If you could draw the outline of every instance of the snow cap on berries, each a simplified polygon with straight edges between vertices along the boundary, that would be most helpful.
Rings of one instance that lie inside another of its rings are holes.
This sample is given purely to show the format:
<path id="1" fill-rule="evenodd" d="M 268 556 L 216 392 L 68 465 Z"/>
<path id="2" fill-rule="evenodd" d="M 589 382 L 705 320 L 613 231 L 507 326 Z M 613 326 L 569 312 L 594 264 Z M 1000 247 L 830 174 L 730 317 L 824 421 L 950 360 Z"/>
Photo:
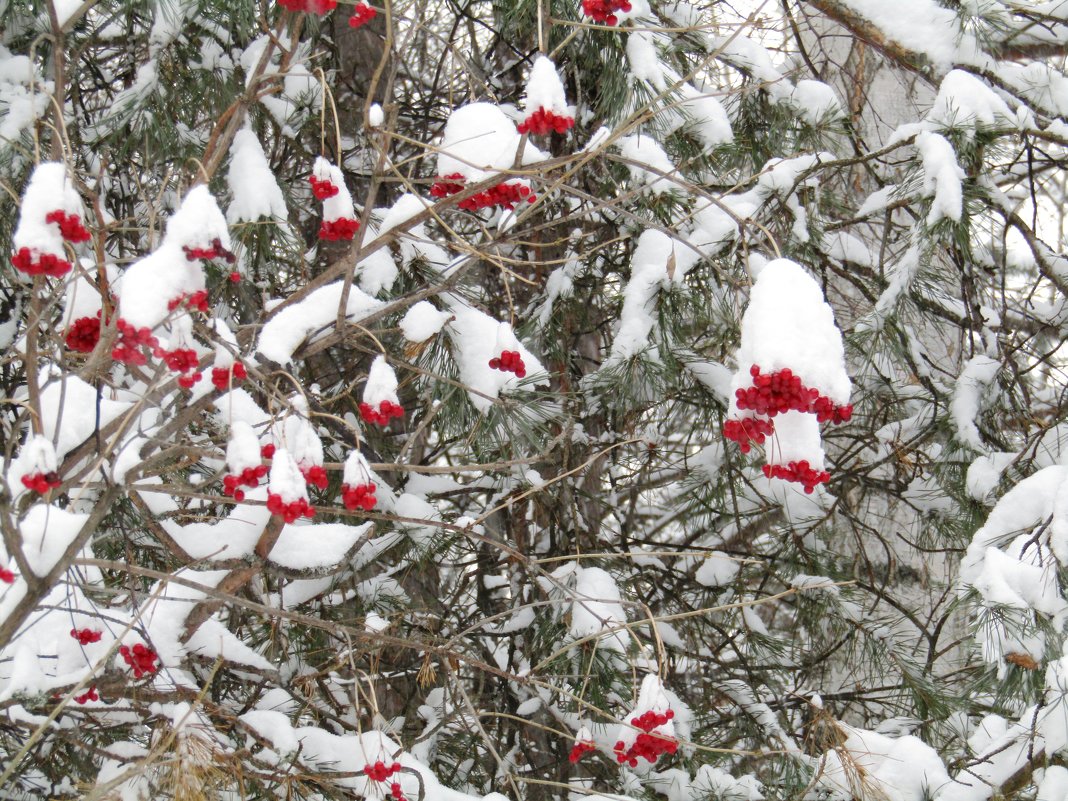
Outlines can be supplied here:
<path id="1" fill-rule="evenodd" d="M 243 421 L 234 421 L 231 426 L 230 437 L 226 450 L 226 461 L 227 467 L 231 474 L 238 475 L 248 468 L 255 468 L 261 465 L 261 451 L 259 438 L 250 424 Z"/>
<path id="2" fill-rule="evenodd" d="M 437 176 L 460 175 L 468 184 L 481 181 L 497 171 L 512 169 L 521 139 L 514 123 L 493 103 L 477 102 L 462 106 L 452 112 L 446 124 L 437 160 Z M 520 163 L 527 164 L 547 158 L 547 156 L 528 142 Z"/>
<path id="3" fill-rule="evenodd" d="M 363 394 L 363 401 L 377 410 L 383 400 L 399 405 L 399 399 L 397 394 L 398 382 L 394 370 L 388 363 L 384 355 L 378 355 L 370 366 L 368 378 Z"/>
<path id="4" fill-rule="evenodd" d="M 787 259 L 777 259 L 767 263 L 758 272 L 742 322 L 741 343 L 737 356 L 737 371 L 732 380 L 732 416 L 737 414 L 734 391 L 752 385 L 751 368 L 755 365 L 764 373 L 773 373 L 788 367 L 808 388 L 817 390 L 836 404 L 848 404 L 852 384 L 846 371 L 842 335 L 818 283 L 798 264 Z"/>
<path id="5" fill-rule="evenodd" d="M 19 211 L 19 221 L 12 240 L 13 252 L 12 262 L 21 273 L 61 276 L 69 271 L 72 265 L 66 259 L 64 240 L 75 243 L 85 241 L 90 237 L 83 224 L 84 212 L 82 202 L 69 177 L 65 164 L 58 162 L 45 162 L 36 167 L 24 192 Z"/>
<path id="6" fill-rule="evenodd" d="M 51 440 L 41 434 L 30 436 L 20 449 L 18 455 L 12 464 L 8 474 L 8 483 L 12 493 L 17 495 L 25 489 L 46 490 L 57 483 L 56 472 L 58 468 L 57 454 Z"/>
<path id="7" fill-rule="evenodd" d="M 237 340 L 229 326 L 222 319 L 214 318 L 209 321 L 209 325 L 214 331 L 220 343 L 216 348 L 213 367 L 222 368 L 230 368 L 234 363 L 233 352 L 238 351 L 239 347 Z"/>
<path id="8" fill-rule="evenodd" d="M 372 482 L 372 477 L 370 467 L 366 459 L 358 449 L 354 449 L 349 455 L 344 465 L 343 478 L 343 484 L 351 486 L 365 485 Z"/>
<path id="9" fill-rule="evenodd" d="M 305 479 L 292 455 L 284 448 L 277 448 L 272 458 L 268 490 L 270 494 L 278 496 L 284 504 L 289 504 L 301 501 L 307 502 L 308 498 Z"/>
<path id="10" fill-rule="evenodd" d="M 304 471 L 312 467 L 321 467 L 324 462 L 324 453 L 321 441 L 309 418 L 307 401 L 304 396 L 297 394 L 289 397 L 290 410 L 283 420 L 281 431 L 276 433 L 276 438 L 283 442 L 300 469 Z"/>
<path id="11" fill-rule="evenodd" d="M 518 127 L 519 132 L 543 135 L 553 131 L 564 133 L 574 125 L 574 109 L 567 104 L 564 87 L 554 63 L 547 56 L 539 55 L 533 63 L 527 82 L 522 104 L 524 115 L 523 121 Z"/>
<path id="12" fill-rule="evenodd" d="M 226 220 L 215 199 L 206 185 L 202 184 L 192 188 L 186 195 L 178 209 L 168 221 L 162 246 L 175 246 L 186 252 L 210 251 L 217 250 L 219 256 L 226 256 L 232 249 L 232 242 Z"/>
<path id="13" fill-rule="evenodd" d="M 315 194 L 323 202 L 323 220 L 320 230 L 320 238 L 330 240 L 352 240 L 358 225 L 353 199 L 345 184 L 343 173 L 337 166 L 320 156 L 316 159 L 310 179 Z"/>
<path id="14" fill-rule="evenodd" d="M 636 704 L 632 711 L 624 717 L 624 721 L 619 728 L 614 749 L 620 762 L 629 762 L 631 767 L 636 767 L 639 756 L 651 763 L 655 763 L 660 753 L 675 753 L 678 744 L 675 732 L 674 720 L 675 712 L 671 709 L 669 699 L 662 682 L 656 674 L 649 674 L 643 679 Z"/>

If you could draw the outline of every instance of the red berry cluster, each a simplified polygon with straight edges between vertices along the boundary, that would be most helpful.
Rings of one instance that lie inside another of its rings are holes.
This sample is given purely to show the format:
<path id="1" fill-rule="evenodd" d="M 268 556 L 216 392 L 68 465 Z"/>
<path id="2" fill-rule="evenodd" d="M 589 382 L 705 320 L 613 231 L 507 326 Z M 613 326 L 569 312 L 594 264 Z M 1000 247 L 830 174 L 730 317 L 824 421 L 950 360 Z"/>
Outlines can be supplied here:
<path id="1" fill-rule="evenodd" d="M 576 742 L 571 749 L 569 755 L 569 762 L 576 763 L 587 753 L 596 750 L 595 746 L 591 743 L 587 742 Z M 621 746 L 622 742 L 616 744 Z"/>
<path id="2" fill-rule="evenodd" d="M 320 227 L 319 236 L 320 240 L 333 241 L 349 241 L 353 239 L 360 226 L 359 220 L 344 218 L 344 217 L 333 220 L 323 220 Z"/>
<path id="3" fill-rule="evenodd" d="M 348 23 L 351 28 L 358 28 L 372 20 L 377 14 L 376 10 L 365 3 L 361 2 L 357 2 L 354 8 L 354 13 L 350 18 Z"/>
<path id="4" fill-rule="evenodd" d="M 209 311 L 208 294 L 207 290 L 199 290 L 188 295 L 183 293 L 168 301 L 168 310 L 173 311 L 180 306 L 184 304 L 188 309 L 200 311 L 206 313 Z"/>
<path id="5" fill-rule="evenodd" d="M 376 506 L 377 500 L 375 496 L 376 486 L 372 481 L 367 483 L 351 486 L 345 483 L 342 487 L 342 498 L 345 508 L 351 511 L 360 508 L 370 512 Z"/>
<path id="6" fill-rule="evenodd" d="M 364 402 L 360 403 L 358 408 L 362 419 L 366 422 L 372 424 L 376 424 L 384 427 L 389 425 L 392 418 L 403 418 L 404 414 L 404 410 L 402 406 L 389 400 L 382 400 L 377 411 L 371 404 Z"/>
<path id="7" fill-rule="evenodd" d="M 459 208 L 474 211 L 495 206 L 511 210 L 525 199 L 529 203 L 535 202 L 536 196 L 525 184 L 515 182 L 498 184 L 458 203 Z M 431 186 L 432 197 L 443 198 L 463 191 L 465 180 L 462 174 L 454 173 L 440 179 Z"/>
<path id="8" fill-rule="evenodd" d="M 78 704 L 82 705 L 90 701 L 96 701 L 100 700 L 95 686 L 91 686 L 87 692 L 83 694 L 75 696 L 74 699 Z"/>
<path id="9" fill-rule="evenodd" d="M 557 114 L 549 109 L 539 108 L 531 114 L 517 126 L 519 133 L 523 134 L 528 133 L 543 136 L 555 132 L 559 134 L 564 134 L 574 126 L 575 120 L 571 117 Z"/>
<path id="10" fill-rule="evenodd" d="M 44 275 L 52 277 L 60 277 L 72 270 L 72 264 L 65 260 L 52 254 L 45 253 L 40 255 L 35 262 L 32 251 L 26 247 L 22 247 L 12 257 L 11 262 L 16 269 L 28 275 Z"/>
<path id="11" fill-rule="evenodd" d="M 518 351 L 510 351 L 504 350 L 499 357 L 494 357 L 489 360 L 489 364 L 490 368 L 507 372 L 512 372 L 519 378 L 524 378 L 526 375 L 525 365 Z"/>
<path id="12" fill-rule="evenodd" d="M 232 497 L 239 502 L 244 500 L 245 494 L 241 487 L 246 486 L 254 488 L 259 485 L 259 480 L 266 475 L 269 469 L 267 465 L 257 465 L 259 466 L 245 468 L 240 474 L 228 474 L 223 477 L 224 494 Z"/>
<path id="13" fill-rule="evenodd" d="M 753 379 L 753 386 L 736 390 L 736 404 L 740 410 L 753 410 L 758 414 L 773 417 L 780 413 L 791 411 L 816 414 L 819 421 L 846 422 L 851 418 L 852 406 L 837 407 L 829 398 L 822 396 L 817 389 L 805 387 L 800 378 L 788 368 L 772 373 L 761 373 L 759 366 L 753 365 L 750 369 L 750 374 Z"/>
<path id="14" fill-rule="evenodd" d="M 726 420 L 722 428 L 724 437 L 738 443 L 743 454 L 751 451 L 751 441 L 762 445 L 766 438 L 774 433 L 774 426 L 771 421 L 760 418 L 744 418 Z"/>
<path id="15" fill-rule="evenodd" d="M 211 380 L 216 389 L 220 391 L 226 391 L 231 384 L 235 384 L 247 378 L 247 370 L 242 362 L 235 362 L 229 367 L 214 367 L 212 370 Z"/>
<path id="16" fill-rule="evenodd" d="M 155 351 L 159 349 L 158 339 L 151 334 L 151 329 L 144 327 L 138 329 L 120 318 L 117 322 L 118 337 L 115 345 L 112 350 L 113 359 L 120 362 L 136 365 L 146 365 L 147 357 L 141 348 L 147 347 Z"/>
<path id="17" fill-rule="evenodd" d="M 371 779 L 375 781 L 385 783 L 395 774 L 402 770 L 400 763 L 393 762 L 392 765 L 387 765 L 381 761 L 378 761 L 372 765 L 366 765 L 364 769 L 364 774 Z M 395 801 L 406 801 L 399 782 L 392 782 L 390 785 L 390 793 Z"/>
<path id="18" fill-rule="evenodd" d="M 100 333 L 100 312 L 94 317 L 82 317 L 73 322 L 66 336 L 65 342 L 68 349 L 76 352 L 89 353 L 93 351 L 99 341 Z"/>
<path id="19" fill-rule="evenodd" d="M 639 756 L 654 764 L 662 753 L 675 754 L 678 744 L 674 738 L 664 735 L 653 734 L 652 730 L 666 723 L 674 717 L 674 713 L 671 709 L 663 713 L 657 713 L 651 710 L 631 720 L 631 724 L 641 730 L 631 747 L 626 750 L 623 741 L 617 741 L 614 748 L 619 763 L 628 763 L 632 768 L 637 766 Z"/>
<path id="20" fill-rule="evenodd" d="M 239 271 L 234 270 L 230 273 L 229 278 L 230 282 L 235 284 L 240 283 L 241 279 L 241 275 Z"/>
<path id="21" fill-rule="evenodd" d="M 829 481 L 830 475 L 828 471 L 819 471 L 812 468 L 807 460 L 791 462 L 787 465 L 764 465 L 762 469 L 765 476 L 769 478 L 777 478 L 802 484 L 806 493 L 812 493 L 817 485 Z"/>
<path id="22" fill-rule="evenodd" d="M 13 584 L 15 580 L 15 574 L 10 570 L 6 568 L 0 568 L 0 581 L 9 584 Z"/>
<path id="23" fill-rule="evenodd" d="M 34 474 L 23 475 L 21 479 L 22 484 L 28 489 L 42 495 L 46 493 L 52 488 L 60 486 L 62 482 L 57 473 L 53 472 L 43 473 L 39 472 Z"/>
<path id="24" fill-rule="evenodd" d="M 300 498 L 288 504 L 283 501 L 280 495 L 273 493 L 268 493 L 267 508 L 273 514 L 282 516 L 286 523 L 292 523 L 301 516 L 312 518 L 316 512 L 306 499 Z"/>
<path id="25" fill-rule="evenodd" d="M 278 0 L 279 5 L 288 10 L 298 12 L 305 12 L 320 15 L 324 14 L 336 8 L 337 4 L 337 0 Z"/>
<path id="26" fill-rule="evenodd" d="M 158 659 L 157 654 L 151 649 L 138 642 L 132 649 L 125 645 L 120 647 L 119 652 L 128 666 L 132 668 L 135 678 L 140 678 L 145 675 L 151 675 L 159 668 L 154 664 Z"/>
<path id="27" fill-rule="evenodd" d="M 314 465 L 306 468 L 301 467 L 301 472 L 304 477 L 307 484 L 318 487 L 319 489 L 324 490 L 328 488 L 328 477 L 325 469 L 321 466 Z"/>
<path id="28" fill-rule="evenodd" d="M 235 254 L 225 248 L 222 244 L 220 238 L 215 238 L 212 242 L 210 248 L 196 248 L 188 246 L 182 246 L 188 260 L 192 261 L 200 259 L 203 260 L 211 260 L 222 257 L 227 263 L 232 264 L 236 262 L 236 258 Z"/>
<path id="29" fill-rule="evenodd" d="M 103 633 L 100 631 L 87 628 L 80 629 L 72 628 L 70 632 L 71 637 L 78 640 L 81 645 L 85 645 L 98 642 L 102 639 Z"/>
<path id="30" fill-rule="evenodd" d="M 61 210 L 55 210 L 46 215 L 46 222 L 59 224 L 61 235 L 65 240 L 74 243 L 82 243 L 91 239 L 91 234 L 84 226 L 79 215 L 69 215 Z"/>
<path id="31" fill-rule="evenodd" d="M 582 0 L 582 9 L 584 14 L 597 22 L 602 22 L 609 26 L 615 26 L 618 22 L 615 12 L 619 11 L 630 12 L 632 7 L 630 0 Z"/>
<path id="32" fill-rule="evenodd" d="M 308 177 L 312 188 L 313 195 L 319 200 L 324 200 L 338 194 L 339 188 L 332 182 L 328 179 L 318 179 L 314 174 Z"/>
<path id="33" fill-rule="evenodd" d="M 162 357 L 168 368 L 174 372 L 182 373 L 177 379 L 180 386 L 186 389 L 191 389 L 202 377 L 202 373 L 195 368 L 199 365 L 196 350 L 184 348 L 177 348 L 171 351 L 157 349 L 153 351 L 155 355 Z"/>

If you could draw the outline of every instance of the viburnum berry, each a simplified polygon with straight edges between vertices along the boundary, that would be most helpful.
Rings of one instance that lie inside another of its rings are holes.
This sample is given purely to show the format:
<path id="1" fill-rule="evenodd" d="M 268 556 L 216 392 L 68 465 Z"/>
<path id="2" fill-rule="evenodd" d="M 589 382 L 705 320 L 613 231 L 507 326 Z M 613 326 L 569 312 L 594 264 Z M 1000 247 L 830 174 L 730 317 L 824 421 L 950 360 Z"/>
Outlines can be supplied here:
<path id="1" fill-rule="evenodd" d="M 320 227 L 319 236 L 320 240 L 333 241 L 348 241 L 353 239 L 360 226 L 359 220 L 351 219 L 342 217 L 334 220 L 323 220 Z"/>
<path id="2" fill-rule="evenodd" d="M 230 282 L 235 284 L 240 283 L 241 279 L 241 275 L 239 271 L 235 270 L 229 274 L 229 278 Z"/>
<path id="3" fill-rule="evenodd" d="M 229 367 L 214 367 L 212 370 L 211 380 L 216 389 L 220 391 L 226 391 L 231 383 L 235 384 L 247 378 L 247 370 L 242 362 L 235 362 Z"/>
<path id="4" fill-rule="evenodd" d="M 305 498 L 301 498 L 289 503 L 284 502 L 279 494 L 268 492 L 267 507 L 271 513 L 283 517 L 286 523 L 292 523 L 298 518 L 302 516 L 310 518 L 314 517 L 315 511 Z"/>
<path id="5" fill-rule="evenodd" d="M 0 581 L 9 584 L 13 584 L 16 577 L 14 573 L 10 570 L 6 568 L 0 567 Z"/>
<path id="6" fill-rule="evenodd" d="M 336 8 L 337 4 L 337 0 L 277 0 L 280 6 L 290 11 L 311 13 L 318 15 L 322 15 Z"/>
<path id="7" fill-rule="evenodd" d="M 46 222 L 58 224 L 62 237 L 67 241 L 74 243 L 80 243 L 88 241 L 91 237 L 90 232 L 83 226 L 79 215 L 73 214 L 69 215 L 61 210 L 55 210 L 46 215 Z"/>
<path id="8" fill-rule="evenodd" d="M 493 369 L 500 370 L 504 372 L 512 372 L 519 378 L 524 378 L 526 375 L 525 365 L 518 351 L 508 351 L 506 350 L 501 352 L 500 356 L 489 359 L 489 366 Z"/>
<path id="9" fill-rule="evenodd" d="M 805 492 L 811 494 L 816 486 L 829 480 L 830 476 L 829 472 L 813 469 L 807 460 L 798 460 L 785 465 L 764 465 L 762 469 L 765 476 L 769 478 L 776 478 L 802 484 Z"/>
<path id="10" fill-rule="evenodd" d="M 236 262 L 236 255 L 223 246 L 220 238 L 213 239 L 210 247 L 206 248 L 199 248 L 188 246 L 183 246 L 182 250 L 185 252 L 187 260 L 191 261 L 198 260 L 212 260 L 222 257 L 227 263 L 232 264 Z"/>
<path id="11" fill-rule="evenodd" d="M 575 121 L 573 117 L 557 114 L 550 109 L 538 108 L 517 126 L 518 132 L 522 134 L 527 133 L 534 135 L 547 135 L 553 132 L 564 134 L 574 126 Z"/>
<path id="12" fill-rule="evenodd" d="M 82 317 L 73 322 L 66 336 L 65 341 L 67 348 L 73 351 L 83 353 L 89 353 L 93 351 L 99 341 L 101 323 L 99 311 L 95 317 Z"/>
<path id="13" fill-rule="evenodd" d="M 75 696 L 74 699 L 78 704 L 82 705 L 90 701 L 98 701 L 99 697 L 95 685 L 90 687 L 86 693 Z"/>
<path id="14" fill-rule="evenodd" d="M 232 497 L 239 502 L 244 500 L 245 495 L 241 487 L 246 486 L 254 488 L 259 486 L 260 479 L 268 474 L 268 465 L 258 465 L 245 468 L 240 474 L 228 474 L 223 477 L 224 494 Z"/>
<path id="15" fill-rule="evenodd" d="M 372 511 L 378 502 L 375 494 L 377 487 L 372 481 L 367 483 L 351 486 L 345 483 L 342 487 L 342 500 L 345 508 L 351 511 L 360 508 L 366 511 Z"/>
<path id="16" fill-rule="evenodd" d="M 155 673 L 158 668 L 155 664 L 159 656 L 150 648 L 141 643 L 137 643 L 131 648 L 125 645 L 120 646 L 119 652 L 127 664 L 132 670 L 136 679 Z"/>
<path id="17" fill-rule="evenodd" d="M 569 762 L 576 763 L 587 753 L 596 750 L 595 746 L 589 742 L 575 742 L 569 753 Z M 621 742 L 617 744 L 622 746 Z"/>
<path id="18" fill-rule="evenodd" d="M 61 485 L 62 481 L 56 472 L 43 473 L 39 473 L 23 475 L 20 482 L 28 489 L 37 493 L 43 495 L 53 488 Z"/>
<path id="19" fill-rule="evenodd" d="M 675 754 L 679 745 L 675 738 L 665 734 L 657 734 L 652 731 L 674 718 L 674 712 L 670 709 L 662 713 L 651 710 L 631 719 L 630 724 L 641 730 L 631 747 L 627 749 L 622 739 L 615 744 L 614 749 L 619 763 L 626 763 L 633 767 L 637 766 L 640 757 L 654 764 L 662 753 Z"/>
<path id="20" fill-rule="evenodd" d="M 163 351 L 162 358 L 169 369 L 175 372 L 188 372 L 196 367 L 198 363 L 198 358 L 195 350 L 187 348 L 177 348 L 170 351 Z"/>
<path id="21" fill-rule="evenodd" d="M 763 444 L 766 438 L 774 433 L 774 426 L 771 421 L 760 418 L 744 418 L 726 420 L 722 428 L 724 437 L 738 443 L 743 454 L 751 451 L 751 443 Z"/>
<path id="22" fill-rule="evenodd" d="M 328 485 L 328 477 L 325 469 L 321 466 L 314 465 L 306 468 L 302 467 L 301 472 L 305 479 L 306 483 L 317 487 L 325 491 Z"/>
<path id="23" fill-rule="evenodd" d="M 77 629 L 73 627 L 70 632 L 71 637 L 78 640 L 81 645 L 85 645 L 98 642 L 102 639 L 103 633 L 100 631 L 88 628 Z"/>
<path id="24" fill-rule="evenodd" d="M 438 198 L 443 198 L 462 191 L 466 180 L 462 174 L 458 173 L 455 173 L 439 178 L 431 187 L 430 191 L 432 196 Z"/>
<path id="25" fill-rule="evenodd" d="M 358 28 L 372 20 L 377 15 L 377 11 L 372 7 L 363 2 L 357 2 L 354 8 L 354 12 L 348 22 L 349 26 L 353 28 Z"/>
<path id="26" fill-rule="evenodd" d="M 489 207 L 498 206 L 511 210 L 524 199 L 529 203 L 535 202 L 536 196 L 527 185 L 519 182 L 512 182 L 499 184 L 463 200 L 457 205 L 462 209 L 474 211 Z M 462 174 L 454 173 L 438 179 L 431 187 L 431 195 L 438 198 L 444 198 L 462 191 L 466 180 Z"/>
<path id="27" fill-rule="evenodd" d="M 800 378 L 787 368 L 771 373 L 761 373 L 759 366 L 753 365 L 750 369 L 753 386 L 735 390 L 736 406 L 742 410 L 751 410 L 760 415 L 771 417 L 790 411 L 816 414 L 819 422 L 844 423 L 851 419 L 852 409 L 850 405 L 838 406 L 829 398 L 820 394 L 819 390 L 805 386 Z"/>
<path id="28" fill-rule="evenodd" d="M 404 414 L 404 410 L 402 406 L 389 400 L 382 400 L 377 410 L 368 403 L 363 402 L 359 404 L 359 409 L 361 417 L 365 422 L 382 426 L 388 426 L 393 418 L 403 418 Z"/>
<path id="29" fill-rule="evenodd" d="M 619 22 L 615 12 L 621 11 L 626 12 L 631 11 L 632 7 L 630 0 L 582 0 L 582 9 L 584 14 L 597 22 L 602 22 L 609 26 L 614 26 Z"/>
<path id="30" fill-rule="evenodd" d="M 276 451 L 276 447 L 273 443 L 269 443 L 261 446 L 261 458 L 266 459 L 272 459 Z"/>
<path id="31" fill-rule="evenodd" d="M 373 765 L 369 764 L 364 767 L 364 775 L 374 781 L 385 783 L 389 781 L 391 777 L 398 773 L 403 769 L 400 763 L 395 762 L 390 765 L 385 764 L 382 760 L 378 760 Z M 399 783 L 395 781 L 390 783 L 390 795 L 397 801 L 406 801 Z"/>
<path id="32" fill-rule="evenodd" d="M 310 175 L 309 180 L 312 187 L 313 195 L 319 200 L 324 200 L 339 194 L 339 187 L 328 179 L 319 179 L 314 175 Z"/>
<path id="33" fill-rule="evenodd" d="M 158 340 L 148 327 L 136 328 L 121 318 L 117 321 L 118 337 L 112 351 L 112 357 L 117 361 L 129 364 L 142 365 L 147 364 L 147 358 L 142 349 L 146 347 L 155 350 L 159 348 Z"/>
<path id="34" fill-rule="evenodd" d="M 74 267 L 71 263 L 53 254 L 47 253 L 40 254 L 35 261 L 31 248 L 21 247 L 12 257 L 11 262 L 16 269 L 28 275 L 45 275 L 51 277 L 61 277 L 69 272 Z"/>

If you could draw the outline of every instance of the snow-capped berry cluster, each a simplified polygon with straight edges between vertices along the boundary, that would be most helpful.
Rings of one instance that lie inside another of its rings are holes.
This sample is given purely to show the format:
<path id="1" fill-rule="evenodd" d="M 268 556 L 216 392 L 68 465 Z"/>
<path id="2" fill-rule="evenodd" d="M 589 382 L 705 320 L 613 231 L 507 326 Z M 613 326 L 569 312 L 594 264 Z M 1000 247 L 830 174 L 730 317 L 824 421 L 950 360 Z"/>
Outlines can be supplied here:
<path id="1" fill-rule="evenodd" d="M 610 26 L 615 26 L 618 22 L 617 12 L 630 12 L 633 4 L 628 0 L 582 0 L 582 9 L 584 14 L 596 22 L 600 22 Z"/>
<path id="2" fill-rule="evenodd" d="M 357 2 L 353 10 L 354 12 L 350 18 L 348 23 L 351 28 L 358 28 L 368 23 L 377 15 L 377 11 L 372 7 L 363 2 Z"/>
<path id="3" fill-rule="evenodd" d="M 519 378 L 524 378 L 526 375 L 526 368 L 522 358 L 518 351 L 510 350 L 503 350 L 499 357 L 491 358 L 488 363 L 490 368 L 506 372 L 512 372 Z"/>
<path id="4" fill-rule="evenodd" d="M 661 754 L 674 754 L 679 746 L 676 738 L 663 734 L 653 733 L 653 730 L 667 724 L 674 716 L 674 712 L 669 709 L 662 713 L 650 710 L 631 719 L 631 724 L 641 730 L 629 748 L 620 739 L 614 747 L 618 763 L 626 763 L 633 767 L 637 766 L 639 758 L 644 758 L 651 763 L 655 763 Z"/>
<path id="5" fill-rule="evenodd" d="M 769 478 L 776 478 L 802 484 L 806 493 L 812 493 L 817 485 L 829 481 L 830 475 L 828 471 L 813 469 L 807 460 L 793 461 L 786 465 L 776 464 L 777 465 L 765 464 L 762 468 L 764 475 Z"/>
<path id="6" fill-rule="evenodd" d="M 386 361 L 385 356 L 379 355 L 372 363 L 369 369 L 368 379 L 364 389 L 362 401 L 359 405 L 360 416 L 366 423 L 388 426 L 393 418 L 403 418 L 404 412 L 397 395 L 398 383 L 395 373 Z"/>
<path id="7" fill-rule="evenodd" d="M 268 510 L 273 514 L 283 517 L 286 523 L 292 523 L 300 517 L 313 518 L 316 512 L 306 498 L 299 498 L 290 502 L 285 502 L 281 496 L 269 491 L 266 505 Z"/>
<path id="8" fill-rule="evenodd" d="M 573 764 L 578 762 L 585 754 L 596 750 L 596 747 L 590 741 L 576 741 L 570 750 L 568 760 Z"/>
<path id="9" fill-rule="evenodd" d="M 168 311 L 173 311 L 184 305 L 188 309 L 208 313 L 210 308 L 208 302 L 208 291 L 202 289 L 188 294 L 182 293 L 170 299 L 167 304 Z"/>
<path id="10" fill-rule="evenodd" d="M 58 224 L 63 240 L 73 243 L 81 243 L 91 240 L 91 234 L 81 221 L 81 217 L 77 214 L 69 214 L 62 210 L 55 210 L 48 213 L 45 218 L 46 222 Z"/>
<path id="11" fill-rule="evenodd" d="M 82 353 L 89 353 L 93 351 L 99 341 L 101 323 L 99 311 L 95 317 L 83 317 L 76 320 L 71 324 L 65 339 L 66 347 L 70 350 Z"/>
<path id="12" fill-rule="evenodd" d="M 312 173 L 309 178 L 315 196 L 323 202 L 323 219 L 320 226 L 319 238 L 326 241 L 348 241 L 353 239 L 359 227 L 351 194 L 345 184 L 344 177 L 340 169 L 323 157 L 318 157 L 314 163 Z"/>
<path id="13" fill-rule="evenodd" d="M 515 181 L 498 184 L 459 202 L 459 208 L 474 211 L 497 206 L 511 211 L 523 201 L 534 203 L 537 197 L 525 183 Z M 431 187 L 432 196 L 442 198 L 458 193 L 463 190 L 466 180 L 462 174 L 454 173 L 438 179 Z"/>
<path id="14" fill-rule="evenodd" d="M 336 8 L 337 4 L 337 0 L 278 0 L 278 4 L 283 8 L 290 11 L 310 13 L 317 15 L 322 15 Z"/>
<path id="15" fill-rule="evenodd" d="M 119 652 L 126 663 L 132 670 L 136 679 L 155 673 L 158 667 L 155 663 L 159 658 L 155 651 L 141 643 L 137 643 L 131 648 L 125 645 L 119 647 Z"/>
<path id="16" fill-rule="evenodd" d="M 517 128 L 519 134 L 546 135 L 553 132 L 564 135 L 574 124 L 573 108 L 568 107 L 563 84 L 553 62 L 544 55 L 536 57 L 529 74 L 522 103 L 525 116 Z"/>
<path id="17" fill-rule="evenodd" d="M 739 444 L 742 453 L 750 453 L 752 442 L 762 445 L 767 437 L 774 433 L 774 427 L 772 421 L 759 418 L 726 419 L 723 426 L 723 434 L 725 438 L 734 441 Z"/>
<path id="18" fill-rule="evenodd" d="M 837 423 L 849 421 L 853 410 L 850 405 L 838 406 L 829 398 L 821 395 L 818 389 L 805 387 L 800 377 L 787 368 L 771 373 L 762 373 L 759 365 L 751 365 L 750 372 L 754 386 L 736 389 L 735 394 L 737 409 L 748 410 L 770 417 L 789 411 L 796 411 L 804 413 L 815 413 L 819 422 L 833 421 Z"/>
<path id="19" fill-rule="evenodd" d="M 283 517 L 286 523 L 292 523 L 302 516 L 310 518 L 316 514 L 314 508 L 309 504 L 305 480 L 297 463 L 292 454 L 284 448 L 278 448 L 273 452 L 267 501 L 267 509 L 273 514 Z"/>
<path id="20" fill-rule="evenodd" d="M 217 390 L 222 391 L 226 391 L 230 386 L 248 378 L 247 370 L 242 362 L 234 362 L 230 367 L 213 367 L 211 377 L 212 383 Z"/>
<path id="21" fill-rule="evenodd" d="M 197 352 L 190 348 L 183 348 L 179 347 L 172 350 L 162 350 L 154 351 L 154 354 L 161 358 L 170 370 L 181 374 L 178 379 L 178 383 L 185 388 L 190 388 L 201 379 L 202 374 L 196 370 L 199 362 Z"/>
<path id="22" fill-rule="evenodd" d="M 183 245 L 182 249 L 188 261 L 201 260 L 212 260 L 222 257 L 228 264 L 232 264 L 236 262 L 236 255 L 225 247 L 220 238 L 214 238 L 209 247 L 200 247 Z"/>
<path id="23" fill-rule="evenodd" d="M 364 769 L 364 775 L 376 782 L 385 783 L 389 781 L 391 777 L 402 770 L 402 764 L 395 762 L 388 766 L 380 760 L 371 765 L 366 765 Z M 390 783 L 390 794 L 395 801 L 407 801 L 398 782 L 395 781 Z"/>
<path id="24" fill-rule="evenodd" d="M 88 628 L 77 629 L 73 627 L 70 632 L 71 637 L 78 640 L 79 644 L 83 645 L 99 642 L 104 634 L 100 631 Z"/>
<path id="25" fill-rule="evenodd" d="M 95 685 L 90 687 L 88 691 L 82 694 L 75 696 L 73 700 L 81 706 L 90 701 L 98 701 L 99 697 Z"/>
<path id="26" fill-rule="evenodd" d="M 319 465 L 312 465 L 305 467 L 301 466 L 301 472 L 307 484 L 317 487 L 322 490 L 327 489 L 329 481 L 327 474 L 323 466 Z"/>
<path id="27" fill-rule="evenodd" d="M 28 489 L 42 495 L 46 493 L 51 489 L 61 485 L 62 481 L 55 472 L 39 473 L 23 475 L 20 482 Z"/>

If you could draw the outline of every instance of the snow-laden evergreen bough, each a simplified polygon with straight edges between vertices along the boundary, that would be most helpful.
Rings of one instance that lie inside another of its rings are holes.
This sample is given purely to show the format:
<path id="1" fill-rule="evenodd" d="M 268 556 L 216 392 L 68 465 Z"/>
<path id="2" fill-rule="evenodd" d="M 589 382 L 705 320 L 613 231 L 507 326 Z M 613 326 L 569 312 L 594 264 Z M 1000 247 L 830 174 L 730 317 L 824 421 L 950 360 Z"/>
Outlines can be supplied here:
<path id="1" fill-rule="evenodd" d="M 484 801 L 570 799 L 963 801 L 1061 799 L 1067 794 L 1065 574 L 1068 558 L 1063 342 L 1068 331 L 1063 166 L 1068 138 L 1067 15 L 1060 3 L 796 0 L 760 8 L 654 0 L 563 0 L 453 5 L 422 2 L 57 2 L 0 4 L 0 160 L 10 201 L 0 212 L 10 265 L 0 272 L 0 443 L 0 785 L 8 798 L 248 798 Z"/>

